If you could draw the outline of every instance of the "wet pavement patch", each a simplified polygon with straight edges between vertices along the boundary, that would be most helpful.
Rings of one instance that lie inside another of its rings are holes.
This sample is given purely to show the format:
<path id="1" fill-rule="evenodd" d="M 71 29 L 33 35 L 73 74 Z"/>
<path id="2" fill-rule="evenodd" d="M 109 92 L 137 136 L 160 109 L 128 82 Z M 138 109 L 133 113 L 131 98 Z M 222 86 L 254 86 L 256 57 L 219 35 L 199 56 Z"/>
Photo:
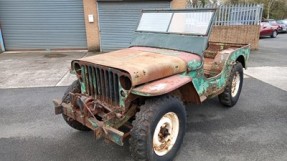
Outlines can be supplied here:
<path id="1" fill-rule="evenodd" d="M 59 53 L 47 53 L 49 54 L 45 54 L 44 57 L 49 58 L 55 58 L 66 57 L 67 55 Z"/>

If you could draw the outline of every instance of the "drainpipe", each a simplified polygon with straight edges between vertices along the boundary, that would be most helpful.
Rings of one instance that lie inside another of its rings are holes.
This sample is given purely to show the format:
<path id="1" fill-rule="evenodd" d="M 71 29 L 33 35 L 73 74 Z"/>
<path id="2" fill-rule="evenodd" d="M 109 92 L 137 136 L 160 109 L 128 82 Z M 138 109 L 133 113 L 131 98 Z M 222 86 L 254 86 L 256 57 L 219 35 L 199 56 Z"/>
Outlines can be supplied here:
<path id="1" fill-rule="evenodd" d="M 1 49 L 0 52 L 4 52 L 5 51 L 4 42 L 3 40 L 1 28 L 0 29 L 0 45 Z"/>

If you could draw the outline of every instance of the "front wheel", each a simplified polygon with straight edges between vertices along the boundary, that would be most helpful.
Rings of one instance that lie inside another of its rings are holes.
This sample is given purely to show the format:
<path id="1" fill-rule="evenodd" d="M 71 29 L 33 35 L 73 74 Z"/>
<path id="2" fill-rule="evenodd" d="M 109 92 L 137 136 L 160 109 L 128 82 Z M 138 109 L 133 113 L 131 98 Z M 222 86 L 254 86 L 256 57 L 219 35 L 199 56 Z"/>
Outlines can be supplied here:
<path id="1" fill-rule="evenodd" d="M 220 103 L 227 107 L 233 107 L 237 102 L 239 98 L 241 92 L 243 81 L 243 67 L 241 63 L 239 62 L 237 62 L 233 67 L 231 71 L 229 79 L 228 78 L 227 84 L 225 88 L 223 93 L 222 93 L 218 96 Z"/>
<path id="2" fill-rule="evenodd" d="M 185 108 L 182 102 L 176 97 L 167 95 L 158 98 L 154 98 L 146 101 L 145 105 L 140 107 L 140 111 L 136 114 L 136 118 L 133 122 L 133 128 L 131 132 L 130 145 L 130 150 L 134 159 L 137 160 L 162 161 L 168 161 L 173 160 L 182 143 L 185 132 L 186 117 L 186 113 Z"/>

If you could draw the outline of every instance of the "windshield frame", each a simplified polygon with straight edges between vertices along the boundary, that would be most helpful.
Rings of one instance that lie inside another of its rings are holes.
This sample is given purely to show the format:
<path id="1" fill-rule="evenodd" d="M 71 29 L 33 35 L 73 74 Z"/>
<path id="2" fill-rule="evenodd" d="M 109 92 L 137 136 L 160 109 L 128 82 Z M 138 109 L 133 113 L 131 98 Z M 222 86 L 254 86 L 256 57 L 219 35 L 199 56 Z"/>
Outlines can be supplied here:
<path id="1" fill-rule="evenodd" d="M 141 16 L 138 22 L 137 27 L 135 31 L 135 32 L 150 33 L 156 33 L 173 34 L 183 35 L 200 36 L 209 36 L 211 28 L 212 25 L 215 19 L 216 15 L 217 8 L 209 8 L 207 9 L 181 9 L 173 10 L 169 9 L 153 10 L 142 10 Z M 205 34 L 194 33 L 190 33 L 182 32 L 184 33 L 176 32 L 169 32 L 169 29 L 171 24 L 173 20 L 173 17 L 175 13 L 197 13 L 200 12 L 206 12 L 204 13 L 211 12 L 212 14 L 206 30 Z M 172 13 L 172 15 L 170 19 L 169 23 L 165 32 L 161 31 L 152 31 L 138 30 L 140 23 L 144 13 Z"/>

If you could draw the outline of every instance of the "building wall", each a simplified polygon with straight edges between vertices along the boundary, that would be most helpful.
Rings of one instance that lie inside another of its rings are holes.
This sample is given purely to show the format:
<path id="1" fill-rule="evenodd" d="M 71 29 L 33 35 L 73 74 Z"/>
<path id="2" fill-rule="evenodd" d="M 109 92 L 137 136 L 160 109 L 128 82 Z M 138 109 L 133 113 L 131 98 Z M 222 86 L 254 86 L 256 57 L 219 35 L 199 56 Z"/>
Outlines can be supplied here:
<path id="1" fill-rule="evenodd" d="M 89 51 L 99 51 L 100 49 L 100 36 L 99 29 L 98 16 L 98 12 L 97 1 L 95 0 L 83 0 L 84 12 L 85 18 L 84 16 L 85 22 L 86 31 L 87 41 L 87 47 Z M 171 8 L 176 9 L 180 9 L 185 8 L 185 7 L 187 4 L 187 0 L 174 0 L 172 1 L 171 2 Z M 92 14 L 94 15 L 94 22 L 92 23 L 91 24 L 88 20 L 88 15 L 89 15 Z"/>
<path id="2" fill-rule="evenodd" d="M 182 9 L 186 8 L 187 4 L 187 0 L 172 0 L 171 3 L 171 8 L 174 9 Z"/>
<path id="3" fill-rule="evenodd" d="M 85 22 L 86 31 L 87 43 L 87 47 L 89 51 L 99 51 L 100 49 L 100 37 L 98 21 L 98 17 L 97 4 L 96 0 L 83 0 L 84 12 L 85 18 L 84 16 Z M 88 21 L 88 15 L 90 15 L 91 13 L 94 17 L 94 22 L 92 22 L 92 23 Z"/>

